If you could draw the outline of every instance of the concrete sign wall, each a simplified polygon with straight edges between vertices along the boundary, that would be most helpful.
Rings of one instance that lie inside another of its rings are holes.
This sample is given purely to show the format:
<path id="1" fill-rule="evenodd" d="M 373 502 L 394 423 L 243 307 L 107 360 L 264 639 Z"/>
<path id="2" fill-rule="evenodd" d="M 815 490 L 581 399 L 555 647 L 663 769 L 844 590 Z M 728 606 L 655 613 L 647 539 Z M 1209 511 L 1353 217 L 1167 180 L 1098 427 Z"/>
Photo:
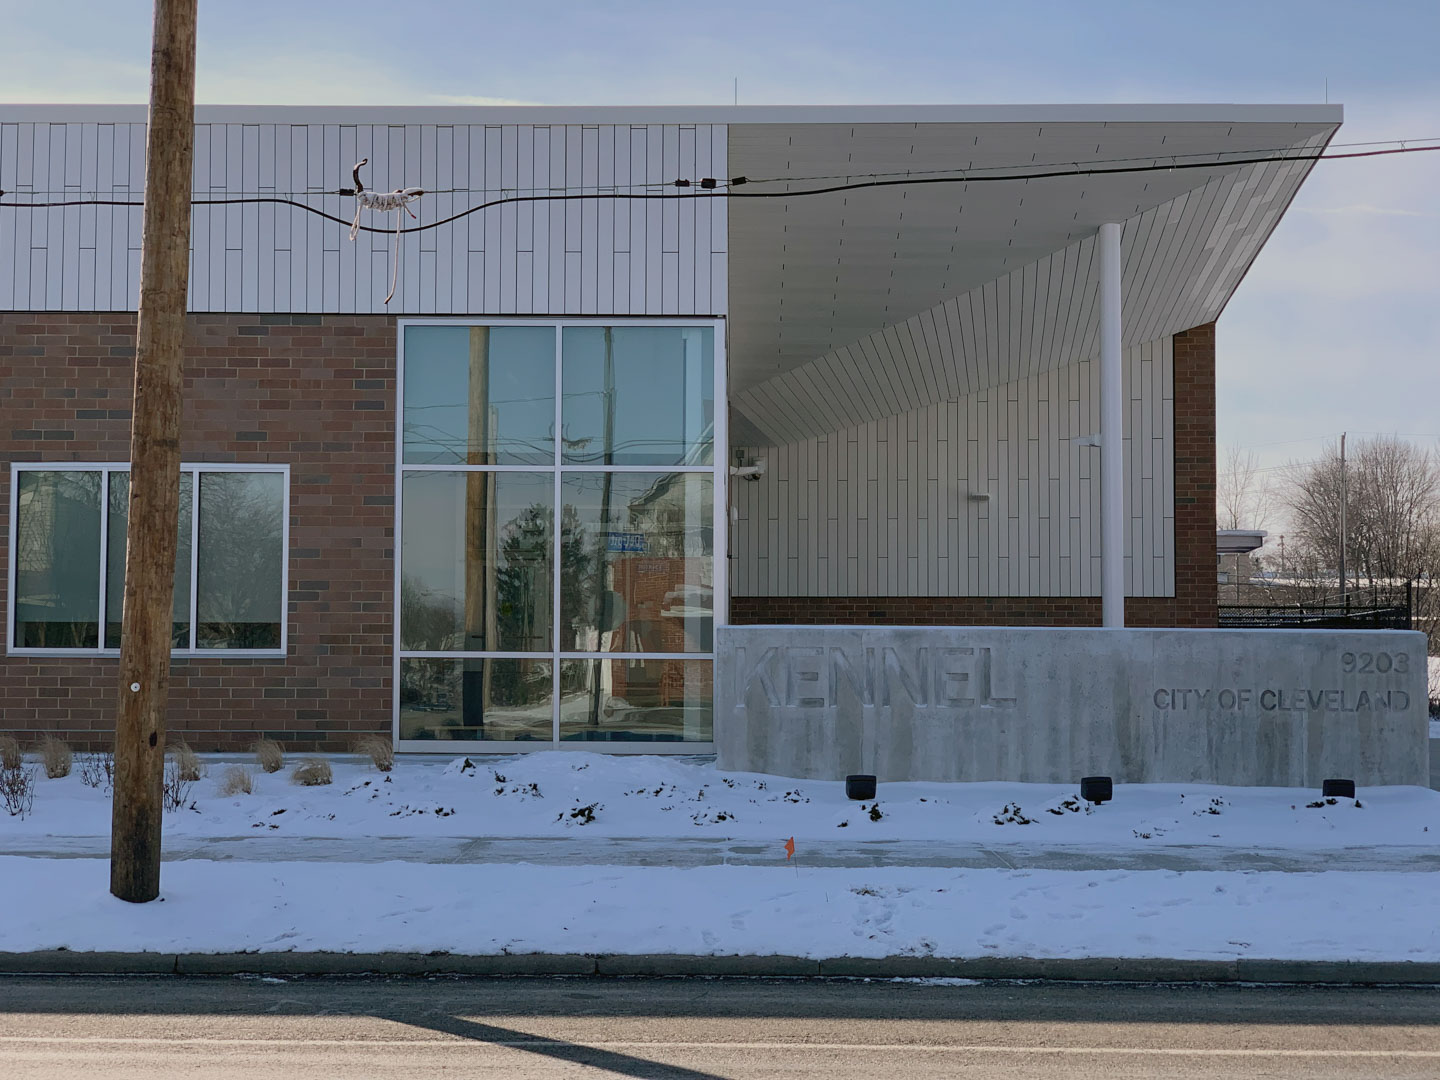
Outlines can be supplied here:
<path id="1" fill-rule="evenodd" d="M 1350 777 L 1363 784 L 1428 784 L 1425 637 L 1406 631 L 1136 630 L 947 627 L 927 628 L 788 626 L 735 626 L 716 631 L 715 740 L 720 767 L 823 780 L 871 772 L 883 780 L 1070 782 L 1089 774 L 1109 774 L 1118 782 L 1210 782 L 1234 785 L 1317 786 L 1325 777 Z"/>

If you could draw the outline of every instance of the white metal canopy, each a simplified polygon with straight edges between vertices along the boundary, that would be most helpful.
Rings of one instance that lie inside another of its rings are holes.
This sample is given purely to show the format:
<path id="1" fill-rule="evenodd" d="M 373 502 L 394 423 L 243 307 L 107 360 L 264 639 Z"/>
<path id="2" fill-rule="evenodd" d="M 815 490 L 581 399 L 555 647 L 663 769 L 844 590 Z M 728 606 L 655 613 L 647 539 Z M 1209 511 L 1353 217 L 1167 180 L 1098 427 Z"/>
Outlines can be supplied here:
<path id="1" fill-rule="evenodd" d="M 1124 345 L 1142 343 L 1216 319 L 1314 163 L 1285 158 L 1318 153 L 1343 118 L 1340 106 L 1013 106 L 903 110 L 910 122 L 897 122 L 898 110 L 791 110 L 784 116 L 735 117 L 729 125 L 729 172 L 752 180 L 736 191 L 793 191 L 862 179 L 944 175 L 984 176 L 1037 171 L 1161 166 L 1163 171 L 876 188 L 805 197 L 732 199 L 729 208 L 729 349 L 736 443 L 775 444 L 802 439 L 943 400 L 1096 355 L 1099 345 L 1096 230 L 1105 222 L 1123 222 Z M 1275 160 L 1243 166 L 1226 161 L 1267 156 Z"/>

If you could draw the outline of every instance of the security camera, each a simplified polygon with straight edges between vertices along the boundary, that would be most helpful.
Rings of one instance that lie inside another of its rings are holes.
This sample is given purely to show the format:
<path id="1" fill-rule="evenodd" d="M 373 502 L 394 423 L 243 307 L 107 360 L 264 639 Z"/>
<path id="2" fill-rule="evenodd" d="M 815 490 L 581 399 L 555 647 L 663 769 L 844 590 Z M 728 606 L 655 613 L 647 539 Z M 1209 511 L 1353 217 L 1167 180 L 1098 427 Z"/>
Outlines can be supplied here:
<path id="1" fill-rule="evenodd" d="M 743 478 L 752 482 L 757 481 L 765 474 L 767 467 L 767 462 L 766 458 L 760 458 L 748 465 L 742 466 L 731 466 L 729 471 L 732 476 Z"/>

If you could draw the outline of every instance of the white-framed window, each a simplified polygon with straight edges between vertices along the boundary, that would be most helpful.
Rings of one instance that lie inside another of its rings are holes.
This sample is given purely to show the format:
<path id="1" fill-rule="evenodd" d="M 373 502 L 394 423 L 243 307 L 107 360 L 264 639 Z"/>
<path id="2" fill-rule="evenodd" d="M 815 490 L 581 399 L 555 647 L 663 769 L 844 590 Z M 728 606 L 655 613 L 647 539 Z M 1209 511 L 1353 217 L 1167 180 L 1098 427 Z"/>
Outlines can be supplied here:
<path id="1" fill-rule="evenodd" d="M 723 320 L 610 318 L 585 320 L 459 319 L 401 320 L 397 410 L 395 739 L 402 749 L 436 749 L 435 742 L 464 741 L 476 748 L 514 750 L 560 745 L 610 750 L 696 752 L 712 746 L 713 632 L 725 615 L 725 468 Z"/>
<path id="2" fill-rule="evenodd" d="M 129 464 L 25 462 L 11 465 L 8 652 L 18 655 L 119 655 L 129 499 Z M 284 656 L 287 644 L 289 465 L 200 463 L 182 465 L 173 616 L 173 656 Z"/>

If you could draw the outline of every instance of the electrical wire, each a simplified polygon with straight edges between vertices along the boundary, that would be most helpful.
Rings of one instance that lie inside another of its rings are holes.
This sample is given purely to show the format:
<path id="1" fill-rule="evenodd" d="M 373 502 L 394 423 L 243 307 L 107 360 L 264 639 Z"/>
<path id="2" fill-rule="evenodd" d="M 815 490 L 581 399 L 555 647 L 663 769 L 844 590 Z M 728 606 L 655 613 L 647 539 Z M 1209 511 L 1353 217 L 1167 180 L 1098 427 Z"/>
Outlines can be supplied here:
<path id="1" fill-rule="evenodd" d="M 923 177 L 953 174 L 973 174 L 1029 168 L 1073 167 L 1141 162 L 1178 161 L 1182 158 L 1215 157 L 1209 164 L 1220 166 L 1229 164 L 1218 156 L 1223 154 L 1276 155 L 1294 152 L 1293 145 L 1237 151 L 1211 151 L 1095 159 L 1077 159 L 965 167 L 896 170 L 884 172 L 857 172 L 747 179 L 748 183 L 804 182 L 835 179 L 870 179 L 912 176 Z M 506 194 L 573 193 L 577 188 L 569 185 L 540 185 L 528 187 L 500 184 L 480 187 L 458 187 L 443 189 L 426 189 L 426 195 L 473 194 L 494 191 Z M 260 189 L 252 191 L 221 189 L 234 199 L 243 196 L 265 196 L 291 198 L 354 195 L 353 189 L 310 189 L 299 191 Z M 577 187 L 593 194 L 675 187 L 675 181 L 649 181 L 624 184 L 585 184 Z M 1399 146 L 1422 143 L 1440 143 L 1440 136 L 1326 144 L 1328 150 L 1367 146 Z M 86 189 L 73 185 L 62 189 L 29 189 L 27 195 L 69 195 Z M 191 195 L 212 195 L 216 189 L 195 189 Z"/>
<path id="2" fill-rule="evenodd" d="M 515 194 L 554 192 L 570 192 L 581 190 L 613 192 L 674 187 L 675 181 L 647 181 L 627 184 L 541 185 L 528 187 L 500 184 L 479 187 L 458 187 L 443 189 L 425 189 L 427 195 L 467 194 L 484 193 L 492 191 Z M 297 198 L 316 197 L 354 197 L 354 188 L 338 189 L 309 188 L 304 190 L 288 191 L 263 188 L 252 190 L 239 189 L 233 190 L 223 187 L 191 190 L 192 196 L 207 196 L 219 193 L 234 197 L 247 196 L 267 196 Z M 94 191 L 97 198 L 100 188 L 92 189 L 76 184 L 60 189 L 29 189 L 24 193 L 29 196 L 48 195 L 70 195 Z M 127 185 L 113 185 L 114 188 L 128 192 L 132 189 Z M 1137 160 L 1155 160 L 1153 156 Z"/>
<path id="3" fill-rule="evenodd" d="M 503 205 L 592 200 L 625 201 L 661 201 L 707 199 L 787 199 L 809 197 L 855 190 L 947 184 L 1004 183 L 1074 177 L 1097 177 L 1146 173 L 1225 169 L 1264 164 L 1285 164 L 1378 157 L 1440 150 L 1440 144 L 1342 153 L 1289 154 L 1281 157 L 1265 156 L 1210 162 L 1156 164 L 1102 168 L 1047 169 L 1021 173 L 973 175 L 965 170 L 954 176 L 909 176 L 892 179 L 870 179 L 796 190 L 738 191 L 734 188 L 753 183 L 746 177 L 731 177 L 722 188 L 722 182 L 708 177 L 698 182 L 678 179 L 670 185 L 684 189 L 699 185 L 701 191 L 679 191 L 673 194 L 653 192 L 573 193 L 507 196 L 483 202 L 440 219 L 398 230 L 405 234 L 419 233 L 447 225 L 481 211 Z M 239 198 L 191 200 L 194 206 L 288 205 L 350 228 L 352 222 L 295 200 L 278 196 L 256 196 Z M 36 202 L 5 202 L 0 191 L 0 208 L 48 209 L 81 206 L 143 207 L 143 200 L 89 199 Z M 357 231 L 390 234 L 396 230 L 360 225 Z M 354 195 L 354 189 L 340 189 L 323 194 Z M 765 183 L 794 182 L 776 179 Z"/>
<path id="4" fill-rule="evenodd" d="M 1220 158 L 1223 154 L 1248 155 L 1281 155 L 1296 152 L 1293 146 L 1229 151 L 1211 151 L 1168 154 L 1156 154 L 1102 159 L 1058 160 L 1042 163 L 1032 161 L 1023 164 L 993 165 L 964 168 L 956 167 L 867 173 L 863 172 L 768 178 L 749 178 L 749 183 L 795 182 L 840 179 L 859 179 L 941 175 L 957 173 L 970 174 L 1028 168 L 1046 168 L 1069 166 L 1113 165 L 1140 162 L 1156 163 L 1155 168 L 1167 168 L 1158 164 L 1162 159 L 1177 163 L 1183 158 L 1214 157 L 1210 162 L 1188 163 L 1192 166 L 1208 164 L 1222 166 L 1236 163 Z M 1420 138 L 1381 140 L 1349 143 L 1327 143 L 1325 149 L 1330 150 L 1345 147 L 1372 146 L 1404 146 L 1416 143 L 1440 143 L 1440 136 Z M 1344 155 L 1332 154 L 1330 158 Z"/>

